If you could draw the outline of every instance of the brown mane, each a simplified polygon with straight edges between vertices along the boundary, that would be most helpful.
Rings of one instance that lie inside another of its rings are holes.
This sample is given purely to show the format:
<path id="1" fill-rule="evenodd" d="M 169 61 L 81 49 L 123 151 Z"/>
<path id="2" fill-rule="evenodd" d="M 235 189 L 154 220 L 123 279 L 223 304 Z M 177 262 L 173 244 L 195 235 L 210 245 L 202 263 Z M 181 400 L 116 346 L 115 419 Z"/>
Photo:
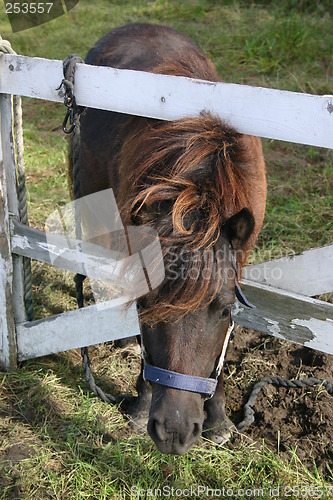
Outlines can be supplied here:
<path id="1" fill-rule="evenodd" d="M 199 117 L 187 118 L 172 123 L 135 118 L 131 126 L 126 125 L 131 132 L 119 154 L 121 185 L 119 197 L 124 224 L 149 225 L 158 231 L 165 259 L 166 276 L 156 295 L 154 304 L 145 310 L 145 320 L 153 323 L 179 318 L 212 302 L 221 288 L 223 280 L 221 262 L 215 257 L 219 246 L 219 238 L 223 231 L 223 224 L 233 215 L 245 207 L 252 208 L 247 187 L 249 153 L 241 135 L 227 127 L 217 118 L 203 112 Z M 186 253 L 186 276 L 175 278 L 169 271 L 170 251 L 178 263 L 173 271 L 184 265 L 184 256 Z"/>

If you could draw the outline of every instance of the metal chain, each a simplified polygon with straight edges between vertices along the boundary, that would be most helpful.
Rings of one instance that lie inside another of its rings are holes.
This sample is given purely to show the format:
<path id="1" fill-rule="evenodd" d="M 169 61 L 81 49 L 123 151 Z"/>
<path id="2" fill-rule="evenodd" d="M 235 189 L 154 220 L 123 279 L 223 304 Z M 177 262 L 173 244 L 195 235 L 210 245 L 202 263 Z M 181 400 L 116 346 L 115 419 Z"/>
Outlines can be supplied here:
<path id="1" fill-rule="evenodd" d="M 29 226 L 27 203 L 25 177 L 24 154 L 23 129 L 22 110 L 22 102 L 20 96 L 13 96 L 13 124 L 15 141 L 15 160 L 17 172 L 17 191 L 19 210 L 19 218 L 22 223 Z M 33 300 L 32 295 L 32 278 L 31 261 L 28 257 L 23 257 L 23 286 L 25 307 L 28 321 L 34 320 Z M 0 54 L 16 54 L 9 41 L 5 40 L 4 41 L 0 35 Z"/>
<path id="2" fill-rule="evenodd" d="M 61 87 L 64 87 L 65 91 L 64 102 L 67 108 L 67 112 L 62 126 L 64 133 L 71 134 L 76 127 L 78 136 L 80 135 L 78 130 L 80 126 L 79 117 L 84 108 L 77 106 L 75 97 L 74 92 L 74 78 L 75 74 L 76 64 L 83 64 L 84 62 L 79 55 L 69 55 L 63 62 L 63 68 L 64 78 L 59 87 L 55 90 L 60 90 Z M 68 129 L 67 127 L 68 120 L 70 122 L 70 126 Z"/>

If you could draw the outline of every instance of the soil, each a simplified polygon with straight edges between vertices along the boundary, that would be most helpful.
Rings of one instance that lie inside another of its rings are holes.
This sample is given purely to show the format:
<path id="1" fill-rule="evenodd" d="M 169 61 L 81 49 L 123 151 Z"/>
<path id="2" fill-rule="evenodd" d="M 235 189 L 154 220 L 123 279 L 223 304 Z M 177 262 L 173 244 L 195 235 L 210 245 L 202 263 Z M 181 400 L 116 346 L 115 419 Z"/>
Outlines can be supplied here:
<path id="1" fill-rule="evenodd" d="M 263 437 L 266 445 L 272 450 L 290 456 L 290 452 L 297 449 L 296 454 L 303 465 L 313 471 L 317 468 L 327 477 L 331 476 L 333 465 L 333 397 L 321 386 L 317 386 L 298 389 L 289 389 L 267 385 L 260 393 L 255 405 L 255 421 L 245 432 L 246 436 L 261 444 Z M 288 379 L 306 379 L 311 377 L 333 381 L 333 356 L 260 334 L 256 332 L 239 328 L 228 349 L 225 367 L 225 376 L 228 394 L 227 401 L 230 418 L 237 424 L 243 417 L 241 408 L 246 402 L 255 383 L 263 377 L 276 375 Z M 232 446 L 237 446 L 237 440 L 242 438 L 237 435 Z"/>

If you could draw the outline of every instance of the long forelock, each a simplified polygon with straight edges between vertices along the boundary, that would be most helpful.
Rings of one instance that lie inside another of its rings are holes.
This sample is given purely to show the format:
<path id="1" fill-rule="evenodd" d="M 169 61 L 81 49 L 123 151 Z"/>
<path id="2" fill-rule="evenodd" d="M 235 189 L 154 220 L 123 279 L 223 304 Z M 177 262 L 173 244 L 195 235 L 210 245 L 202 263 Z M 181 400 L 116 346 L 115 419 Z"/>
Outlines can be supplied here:
<path id="1" fill-rule="evenodd" d="M 243 168 L 245 153 L 242 149 L 238 134 L 226 126 L 218 119 L 207 114 L 194 118 L 185 119 L 174 122 L 151 122 L 149 126 L 133 134 L 122 153 L 122 170 L 127 172 L 127 193 L 122 212 L 128 224 L 146 224 L 152 226 L 158 232 L 165 259 L 166 278 L 155 295 L 156 299 L 154 304 L 144 311 L 145 320 L 154 323 L 182 317 L 209 304 L 217 295 L 223 284 L 221 264 L 217 259 L 218 241 L 223 231 L 223 224 L 243 207 L 250 204 L 246 187 L 245 173 Z M 168 273 L 168 256 L 171 250 L 178 256 L 178 268 Z M 181 261 L 181 256 L 186 254 L 189 260 L 186 265 Z M 201 261 L 197 258 L 198 254 L 202 256 Z"/>

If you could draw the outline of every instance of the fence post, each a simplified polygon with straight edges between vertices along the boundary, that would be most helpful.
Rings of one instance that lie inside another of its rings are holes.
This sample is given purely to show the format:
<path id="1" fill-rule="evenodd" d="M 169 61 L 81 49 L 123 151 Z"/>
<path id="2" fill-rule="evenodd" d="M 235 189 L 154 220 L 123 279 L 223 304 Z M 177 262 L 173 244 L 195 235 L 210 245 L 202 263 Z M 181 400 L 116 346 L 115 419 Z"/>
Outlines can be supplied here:
<path id="1" fill-rule="evenodd" d="M 15 369 L 17 362 L 17 347 L 15 323 L 25 321 L 26 317 L 24 298 L 23 259 L 17 255 L 12 256 L 10 236 L 10 217 L 19 217 L 19 205 L 17 195 L 16 168 L 13 134 L 13 123 L 12 96 L 1 93 L 0 98 L 0 367 L 7 369 Z"/>

